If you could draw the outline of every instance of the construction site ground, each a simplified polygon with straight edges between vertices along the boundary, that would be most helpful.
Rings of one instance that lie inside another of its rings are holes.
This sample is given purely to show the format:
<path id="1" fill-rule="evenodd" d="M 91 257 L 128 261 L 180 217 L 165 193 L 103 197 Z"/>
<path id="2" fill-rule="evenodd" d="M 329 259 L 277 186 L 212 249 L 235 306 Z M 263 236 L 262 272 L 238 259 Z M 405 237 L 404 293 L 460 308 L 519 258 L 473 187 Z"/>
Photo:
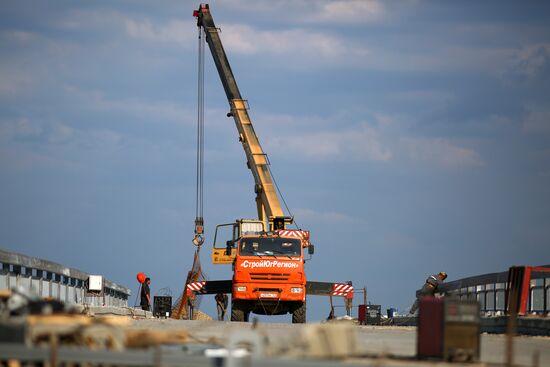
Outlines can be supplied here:
<path id="1" fill-rule="evenodd" d="M 432 361 L 421 361 L 415 360 L 416 348 L 416 327 L 388 326 L 367 326 L 355 325 L 358 334 L 358 343 L 366 358 L 354 358 L 341 362 L 348 363 L 352 362 L 369 365 L 398 366 L 444 366 L 448 363 Z M 253 327 L 253 323 L 238 323 L 223 321 L 214 321 L 159 319 L 134 319 L 129 327 L 163 330 L 173 330 L 184 329 L 199 343 L 225 343 L 230 336 Z M 550 366 L 550 337 L 515 336 L 514 341 L 514 364 L 518 366 Z M 481 353 L 479 365 L 499 366 L 505 363 L 506 335 L 485 334 L 481 335 Z M 257 323 L 256 331 L 267 338 L 269 344 L 275 346 L 286 343 L 304 327 L 308 325 L 297 324 Z"/>

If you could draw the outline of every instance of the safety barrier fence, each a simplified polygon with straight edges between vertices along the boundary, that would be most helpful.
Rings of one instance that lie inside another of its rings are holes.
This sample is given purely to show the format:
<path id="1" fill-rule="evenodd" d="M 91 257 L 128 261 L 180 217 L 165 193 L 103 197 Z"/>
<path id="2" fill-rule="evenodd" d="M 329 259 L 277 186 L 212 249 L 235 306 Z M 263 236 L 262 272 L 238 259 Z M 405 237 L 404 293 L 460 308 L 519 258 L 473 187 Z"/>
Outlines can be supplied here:
<path id="1" fill-rule="evenodd" d="M 488 315 L 500 315 L 505 313 L 507 300 L 506 296 L 506 292 L 508 284 L 508 277 L 509 271 L 485 274 L 461 279 L 445 283 L 438 287 L 439 294 L 457 296 L 461 299 L 475 299 L 479 302 L 481 311 Z M 550 313 L 550 273 L 546 272 L 533 271 L 530 276 L 527 305 L 526 310 L 528 314 L 540 314 L 544 315 Z M 550 269 L 550 265 L 546 265 L 537 268 L 546 268 Z"/>
<path id="2" fill-rule="evenodd" d="M 43 298 L 50 298 L 69 303 L 97 306 L 104 306 L 127 307 L 129 297 L 131 293 L 130 289 L 105 279 L 103 283 L 103 292 L 99 295 L 92 295 L 88 294 L 86 285 L 89 274 L 73 268 L 69 268 L 53 262 L 0 249 L 0 290 L 9 290 L 15 287 L 22 287 L 33 292 Z"/>

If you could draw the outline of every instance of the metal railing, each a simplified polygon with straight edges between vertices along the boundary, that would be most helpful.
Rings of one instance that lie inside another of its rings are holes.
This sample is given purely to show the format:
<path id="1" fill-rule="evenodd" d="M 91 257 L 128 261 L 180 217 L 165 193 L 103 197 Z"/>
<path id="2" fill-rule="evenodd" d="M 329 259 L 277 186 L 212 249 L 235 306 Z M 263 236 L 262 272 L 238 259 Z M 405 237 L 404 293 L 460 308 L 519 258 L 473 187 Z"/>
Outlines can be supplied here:
<path id="1" fill-rule="evenodd" d="M 506 293 L 508 278 L 508 271 L 485 274 L 461 279 L 442 284 L 438 288 L 439 295 L 452 295 L 457 296 L 461 299 L 474 299 L 479 302 L 481 311 L 488 315 L 500 315 L 505 313 L 506 305 Z M 550 313 L 550 275 L 547 273 L 537 272 L 533 272 L 531 276 L 529 291 L 529 297 L 527 309 L 528 313 L 533 314 L 546 314 Z M 550 268 L 550 265 L 545 265 L 544 268 Z"/>
<path id="2" fill-rule="evenodd" d="M 15 287 L 22 287 L 31 291 L 43 298 L 50 298 L 69 303 L 97 306 L 105 306 L 128 307 L 128 299 L 131 294 L 130 289 L 105 279 L 103 293 L 100 297 L 88 295 L 85 284 L 88 278 L 89 274 L 73 268 L 69 268 L 53 262 L 0 249 L 0 290 L 9 290 Z"/>

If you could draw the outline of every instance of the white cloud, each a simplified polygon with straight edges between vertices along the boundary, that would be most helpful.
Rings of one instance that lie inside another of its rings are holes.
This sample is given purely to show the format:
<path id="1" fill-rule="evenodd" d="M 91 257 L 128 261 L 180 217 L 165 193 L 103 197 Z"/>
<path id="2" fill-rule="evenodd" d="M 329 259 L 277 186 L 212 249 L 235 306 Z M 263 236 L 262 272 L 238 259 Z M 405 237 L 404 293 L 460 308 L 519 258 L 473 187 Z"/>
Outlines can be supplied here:
<path id="1" fill-rule="evenodd" d="M 247 24 L 229 23 L 218 24 L 221 28 L 220 36 L 226 50 L 231 54 L 256 54 L 284 56 L 288 65 L 304 64 L 304 61 L 315 59 L 317 63 L 329 62 L 347 65 L 360 63 L 360 59 L 369 53 L 364 46 L 356 44 L 345 38 L 313 30 L 298 28 L 279 30 L 266 30 L 253 27 Z M 195 47 L 196 35 L 196 24 L 191 21 L 170 21 L 165 24 L 157 24 L 149 19 L 140 20 L 123 17 L 119 20 L 124 23 L 126 34 L 132 38 L 161 43 L 176 43 L 185 48 Z M 286 58 L 291 54 L 292 58 Z"/>
<path id="2" fill-rule="evenodd" d="M 14 146 L 5 144 L 7 145 L 0 145 L 0 166 L 5 171 L 22 172 L 26 171 L 35 172 L 39 169 L 46 169 L 53 170 L 60 169 L 73 171 L 78 169 L 79 165 L 79 162 L 71 161 L 67 156 L 59 157 L 55 154 L 49 151 L 36 151 L 19 146 Z"/>
<path id="3" fill-rule="evenodd" d="M 419 89 L 421 90 L 412 90 L 400 92 L 397 92 L 392 95 L 397 101 L 401 101 L 405 102 L 425 105 L 429 105 L 436 109 L 440 109 L 442 107 L 446 107 L 456 101 L 456 96 L 451 92 L 443 90 L 431 90 L 427 89 L 425 90 Z"/>
<path id="4" fill-rule="evenodd" d="M 170 21 L 165 24 L 159 25 L 153 24 L 149 19 L 139 20 L 125 18 L 124 21 L 126 32 L 131 37 L 154 42 L 171 43 L 178 43 L 180 46 L 189 47 L 196 44 L 191 41 L 196 40 L 196 32 L 194 32 L 196 26 L 194 22 L 190 21 Z"/>
<path id="5" fill-rule="evenodd" d="M 285 58 L 281 66 L 294 67 L 323 67 L 329 65 L 348 66 L 365 69 L 410 71 L 481 70 L 500 72 L 507 69 L 514 59 L 523 60 L 526 56 L 518 56 L 518 49 L 513 47 L 472 47 L 461 38 L 448 40 L 450 31 L 446 28 L 440 32 L 400 34 L 398 38 L 389 34 L 384 44 L 368 37 L 358 37 L 365 29 L 352 34 L 339 35 L 334 28 L 329 34 L 328 28 L 319 28 L 317 24 L 337 22 L 349 28 L 352 23 L 361 24 L 386 16 L 383 3 L 373 0 L 343 0 L 339 1 L 283 1 L 279 2 L 263 1 L 239 1 L 226 6 L 233 11 L 268 15 L 277 21 L 269 23 L 281 25 L 288 18 L 295 27 L 287 26 L 281 29 L 269 29 L 251 25 L 259 21 L 254 17 L 247 23 L 226 23 L 225 18 L 218 23 L 222 30 L 221 36 L 225 47 L 231 54 L 257 55 L 271 57 L 275 56 Z M 162 23 L 151 17 L 132 17 L 114 12 L 89 11 L 75 13 L 75 19 L 59 24 L 62 29 L 82 28 L 95 31 L 106 29 L 113 33 L 112 38 L 116 38 L 117 32 L 134 39 L 163 44 L 174 43 L 185 49 L 193 49 L 196 44 L 196 26 L 193 20 L 168 20 Z M 541 60 L 531 57 L 527 63 L 526 70 L 534 70 Z M 460 32 L 460 28 L 450 30 L 466 39 L 473 31 Z M 411 45 L 434 45 L 428 49 L 424 47 L 411 47 Z"/>
<path id="6" fill-rule="evenodd" d="M 33 32 L 17 30 L 7 30 L 9 31 L 4 31 L 0 32 L 0 38 L 3 40 L 7 42 L 11 42 L 24 43 L 35 39 L 39 37 L 38 36 L 37 34 Z"/>
<path id="7" fill-rule="evenodd" d="M 6 140 L 16 140 L 38 142 L 44 142 L 50 144 L 61 144 L 69 141 L 74 136 L 74 129 L 67 125 L 58 121 L 53 122 L 40 120 L 34 120 L 25 117 L 14 120 L 2 120 L 0 127 L 0 136 Z"/>
<path id="8" fill-rule="evenodd" d="M 148 119 L 156 123 L 161 122 L 167 122 L 181 124 L 189 124 L 194 123 L 195 112 L 187 109 L 176 103 L 170 101 L 125 99 L 116 99 L 108 98 L 102 93 L 97 91 L 91 92 L 85 91 L 72 87 L 66 87 L 67 92 L 74 96 L 78 96 L 82 101 L 86 101 L 86 106 L 92 106 L 94 110 L 101 111 L 114 111 L 121 112 L 140 119 Z"/>
<path id="9" fill-rule="evenodd" d="M 13 64 L 2 63 L 0 66 L 0 96 L 5 96 L 9 98 L 22 94 L 32 89 L 37 84 L 36 78 L 29 72 Z"/>
<path id="10" fill-rule="evenodd" d="M 89 129 L 74 127 L 62 122 L 37 119 L 31 119 L 26 117 L 15 120 L 2 120 L 0 126 L 0 138 L 5 141 L 7 145 L 14 143 L 30 143 L 38 145 L 42 147 L 52 147 L 60 145 L 77 145 L 89 148 L 113 147 L 119 144 L 123 140 L 123 135 L 113 130 L 107 129 Z M 67 157 L 68 160 L 73 157 Z"/>
<path id="11" fill-rule="evenodd" d="M 221 36 L 225 49 L 231 54 L 254 54 L 283 57 L 287 66 L 309 67 L 331 65 L 344 65 L 363 66 L 366 57 L 371 55 L 364 44 L 353 39 L 309 28 L 295 27 L 286 27 L 282 29 L 267 29 L 253 26 L 249 23 L 228 23 L 224 21 L 217 24 L 221 29 Z M 272 16 L 274 11 L 281 12 L 280 22 L 290 18 L 295 18 L 297 24 L 336 22 L 361 23 L 379 16 L 383 11 L 382 5 L 376 0 L 348 0 L 344 1 L 321 1 L 315 2 L 289 1 L 277 2 L 239 1 L 231 4 L 231 10 L 239 9 L 251 13 L 264 13 Z M 137 19 L 117 14 L 110 14 L 111 18 L 123 25 L 127 36 L 137 39 L 160 43 L 176 43 L 182 47 L 188 48 L 195 47 L 196 35 L 196 26 L 194 21 L 173 20 L 161 24 L 150 18 Z"/>
<path id="12" fill-rule="evenodd" d="M 299 123 L 299 119 L 287 119 L 296 125 L 292 129 L 296 132 L 290 132 L 287 128 L 284 136 L 274 131 L 267 135 L 266 146 L 266 151 L 280 154 L 289 155 L 298 159 L 315 161 L 332 160 L 392 162 L 427 164 L 444 168 L 477 167 L 485 164 L 476 150 L 450 138 L 440 137 L 421 137 L 413 136 L 407 133 L 410 128 L 410 119 L 403 115 L 397 115 L 373 113 L 375 123 L 369 124 L 365 123 L 336 131 L 327 131 L 326 128 L 337 124 L 333 121 L 326 124 L 325 130 L 311 133 L 302 129 Z M 498 119 L 494 122 L 504 123 L 503 119 Z"/>
<path id="13" fill-rule="evenodd" d="M 71 11 L 70 14 L 56 22 L 53 27 L 61 29 L 69 32 L 80 31 L 92 32 L 96 36 L 103 34 L 108 33 L 110 40 L 122 37 L 128 37 L 152 42 L 167 43 L 175 43 L 185 47 L 191 47 L 196 44 L 191 41 L 196 39 L 196 23 L 191 20 L 187 21 L 179 20 L 169 20 L 161 23 L 153 21 L 151 17 L 144 16 L 134 17 L 115 11 L 85 10 Z"/>
<path id="14" fill-rule="evenodd" d="M 318 0 L 314 1 L 302 0 L 234 0 L 227 4 L 221 3 L 217 3 L 215 8 L 225 6 L 241 13 L 251 13 L 257 16 L 268 15 L 273 19 L 294 23 L 299 22 L 322 23 L 363 23 L 378 20 L 385 14 L 383 2 L 376 0 Z"/>
<path id="15" fill-rule="evenodd" d="M 369 53 L 363 46 L 355 44 L 343 38 L 319 32 L 301 29 L 300 28 L 279 31 L 275 30 L 265 31 L 256 29 L 247 25 L 239 24 L 232 24 L 224 26 L 221 36 L 225 48 L 231 52 L 246 54 L 258 54 L 293 55 L 289 62 L 300 62 L 300 57 L 316 58 L 317 62 L 329 61 L 347 64 L 353 62 L 354 58 L 365 56 Z"/>
<path id="16" fill-rule="evenodd" d="M 545 66 L 549 64 L 550 60 L 550 44 L 546 43 L 547 44 L 533 44 L 518 51 L 514 58 L 513 69 L 516 72 L 528 78 L 533 78 L 537 76 Z"/>
<path id="17" fill-rule="evenodd" d="M 428 50 L 400 50 L 398 44 L 393 47 L 385 47 L 371 50 L 374 56 L 368 65 L 374 69 L 387 70 L 418 71 L 430 71 L 471 70 L 481 70 L 492 73 L 500 73 L 508 65 L 516 50 L 512 48 L 478 47 L 474 47 L 458 45 L 436 45 Z M 423 37 L 415 37 L 416 41 L 410 41 L 414 44 L 427 44 L 433 41 Z"/>
<path id="18" fill-rule="evenodd" d="M 301 115 L 303 116 L 278 113 L 264 113 L 260 112 L 253 115 L 253 120 L 264 126 L 278 126 L 285 125 L 289 126 L 293 125 L 298 126 L 308 126 L 315 125 L 317 128 L 321 125 L 325 125 L 331 121 L 331 118 L 312 115 Z"/>
<path id="19" fill-rule="evenodd" d="M 222 38 L 226 39 L 234 52 L 249 54 L 255 53 L 270 54 L 292 54 L 292 58 L 285 59 L 285 65 L 299 64 L 300 58 L 295 56 L 314 55 L 324 61 L 333 56 L 332 63 L 365 69 L 382 70 L 413 71 L 481 70 L 492 73 L 502 73 L 518 60 L 519 46 L 526 40 L 517 35 L 526 30 L 516 25 L 479 25 L 475 23 L 458 25 L 434 24 L 416 27 L 413 32 L 390 32 L 380 39 L 369 36 L 365 29 L 356 26 L 390 17 L 409 16 L 407 12 L 414 11 L 414 1 L 395 6 L 377 0 L 291 1 L 260 1 L 238 0 L 226 6 L 242 13 L 247 12 L 257 17 L 270 15 L 268 25 L 290 23 L 296 28 L 286 27 L 281 31 L 251 27 L 248 21 L 246 25 L 218 23 L 222 28 Z M 520 37 L 506 44 L 495 45 L 495 37 L 502 37 L 503 33 L 505 38 Z M 341 30 L 321 26 L 328 23 L 338 23 L 346 31 L 345 35 L 336 34 Z M 482 45 L 472 45 L 473 36 Z M 314 65 L 323 66 L 316 58 Z M 530 64 L 541 63 L 534 59 Z"/>
<path id="20" fill-rule="evenodd" d="M 374 117 L 376 121 L 380 126 L 389 127 L 395 124 L 397 120 L 397 116 L 383 113 L 376 112 L 378 113 L 374 113 Z"/>
<path id="21" fill-rule="evenodd" d="M 75 130 L 69 126 L 62 123 L 57 122 L 49 125 L 49 130 L 47 136 L 48 142 L 54 144 L 58 144 L 67 142 L 74 136 Z"/>
<path id="22" fill-rule="evenodd" d="M 276 152 L 285 152 L 285 154 L 293 154 L 310 159 L 320 160 L 329 158 L 333 159 L 387 161 L 392 159 L 392 153 L 388 147 L 384 144 L 377 129 L 363 125 L 356 129 L 351 129 L 343 131 L 329 132 L 328 131 L 315 133 L 298 134 L 282 137 L 276 137 L 268 139 L 267 144 L 269 148 L 268 151 Z"/>
<path id="23" fill-rule="evenodd" d="M 307 21 L 326 23 L 363 23 L 378 19 L 384 14 L 384 9 L 381 2 L 374 0 L 339 0 L 331 1 L 315 2 L 312 11 L 306 14 L 304 18 Z"/>
<path id="24" fill-rule="evenodd" d="M 426 138 L 404 137 L 400 139 L 400 145 L 406 157 L 413 161 L 422 161 L 431 163 L 439 166 L 451 168 L 456 167 L 478 167 L 484 164 L 479 155 L 475 150 L 460 146 L 448 139 L 442 138 Z"/>
<path id="25" fill-rule="evenodd" d="M 41 135 L 43 132 L 43 127 L 38 124 L 29 120 L 28 118 L 21 118 L 14 122 L 13 126 L 13 130 L 14 136 L 25 137 L 35 137 Z"/>
<path id="26" fill-rule="evenodd" d="M 88 132 L 84 132 L 82 137 L 87 145 L 94 148 L 98 149 L 111 148 L 116 146 L 120 144 L 124 139 L 124 135 L 113 130 L 107 129 L 96 129 Z"/>
<path id="27" fill-rule="evenodd" d="M 69 8 L 64 12 L 59 13 L 51 20 L 47 21 L 51 27 L 63 30 L 68 32 L 83 31 L 91 31 L 97 34 L 100 32 L 105 31 L 114 36 L 113 31 L 121 28 L 129 17 L 114 10 L 97 10 L 92 8 L 82 9 Z"/>
<path id="28" fill-rule="evenodd" d="M 462 120 L 458 128 L 457 134 L 463 134 L 461 133 L 471 134 L 473 133 L 478 136 L 491 136 L 489 137 L 501 136 L 508 133 L 514 133 L 517 131 L 518 123 L 517 119 L 501 114 L 492 114 L 485 116 L 480 116 L 468 119 Z"/>

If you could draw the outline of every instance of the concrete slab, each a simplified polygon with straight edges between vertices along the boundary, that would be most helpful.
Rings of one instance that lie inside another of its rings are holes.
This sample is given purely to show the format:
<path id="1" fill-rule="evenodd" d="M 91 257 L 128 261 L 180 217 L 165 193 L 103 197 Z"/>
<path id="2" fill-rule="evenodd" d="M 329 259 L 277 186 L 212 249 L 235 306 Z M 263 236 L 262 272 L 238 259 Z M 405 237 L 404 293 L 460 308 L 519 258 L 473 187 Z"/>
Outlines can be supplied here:
<path id="1" fill-rule="evenodd" d="M 125 316 L 141 318 L 153 318 L 152 312 L 136 308 L 123 307 L 105 306 L 87 306 L 84 311 L 87 314 L 91 316 L 111 315 L 120 316 Z"/>

